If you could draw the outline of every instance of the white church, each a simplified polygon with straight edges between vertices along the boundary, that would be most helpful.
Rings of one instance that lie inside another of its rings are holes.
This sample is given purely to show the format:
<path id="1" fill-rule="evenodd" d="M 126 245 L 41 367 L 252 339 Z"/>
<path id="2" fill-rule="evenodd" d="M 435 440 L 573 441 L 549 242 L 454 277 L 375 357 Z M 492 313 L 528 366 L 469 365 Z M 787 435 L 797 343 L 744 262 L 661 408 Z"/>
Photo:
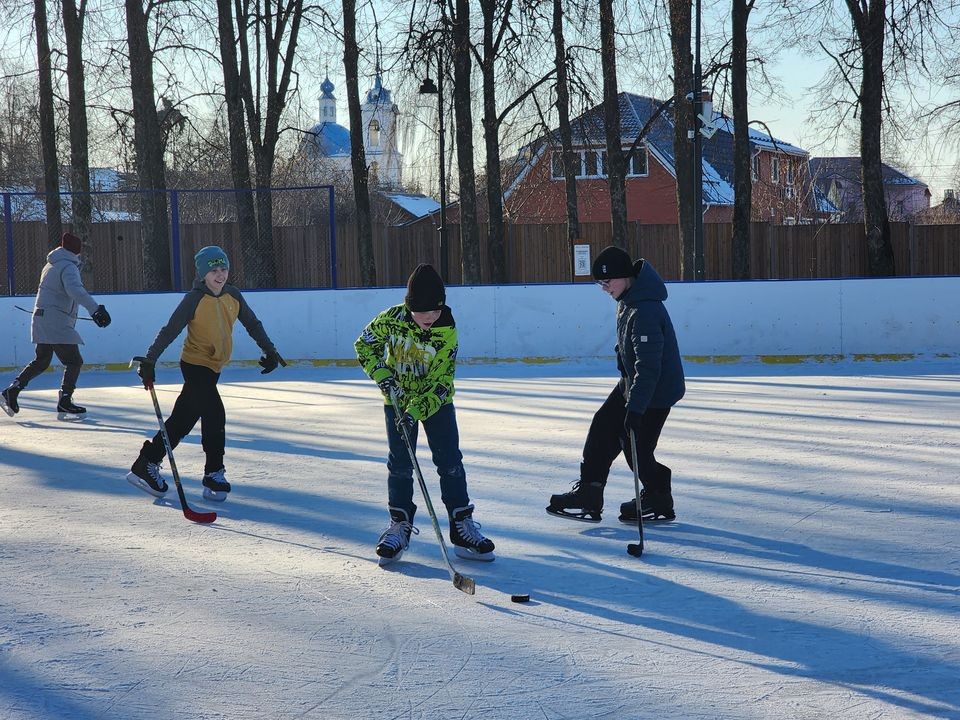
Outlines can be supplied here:
<path id="1" fill-rule="evenodd" d="M 397 147 L 397 124 L 399 110 L 392 100 L 391 91 L 383 87 L 381 76 L 378 70 L 372 87 L 367 92 L 361 110 L 365 154 L 371 182 L 384 187 L 401 187 L 402 156 Z M 351 150 L 349 129 L 337 123 L 337 110 L 333 84 L 327 76 L 321 86 L 321 95 L 319 99 L 319 123 L 306 132 L 301 147 L 307 159 L 317 161 L 326 160 L 346 174 L 351 172 Z"/>

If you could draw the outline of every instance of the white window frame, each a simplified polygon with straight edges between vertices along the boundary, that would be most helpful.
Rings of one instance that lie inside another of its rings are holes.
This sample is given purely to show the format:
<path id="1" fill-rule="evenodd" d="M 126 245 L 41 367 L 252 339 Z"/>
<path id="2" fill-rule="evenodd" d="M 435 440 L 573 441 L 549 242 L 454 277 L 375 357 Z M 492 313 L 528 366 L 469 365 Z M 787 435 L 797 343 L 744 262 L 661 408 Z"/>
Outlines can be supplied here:
<path id="1" fill-rule="evenodd" d="M 787 185 L 791 185 L 794 183 L 795 177 L 794 161 L 790 158 L 785 160 L 786 166 L 785 180 Z"/>
<path id="2" fill-rule="evenodd" d="M 758 151 L 751 159 L 751 177 L 754 182 L 758 181 L 760 177 L 760 154 Z"/>
<path id="3" fill-rule="evenodd" d="M 780 159 L 777 157 L 771 157 L 771 184 L 779 184 L 780 180 Z"/>
<path id="4" fill-rule="evenodd" d="M 645 144 L 639 144 L 627 167 L 626 177 L 645 177 L 649 176 L 649 155 L 647 147 Z M 643 158 L 644 172 L 638 173 L 634 173 L 634 164 L 639 158 Z M 628 152 L 630 148 L 626 147 L 623 152 Z"/>

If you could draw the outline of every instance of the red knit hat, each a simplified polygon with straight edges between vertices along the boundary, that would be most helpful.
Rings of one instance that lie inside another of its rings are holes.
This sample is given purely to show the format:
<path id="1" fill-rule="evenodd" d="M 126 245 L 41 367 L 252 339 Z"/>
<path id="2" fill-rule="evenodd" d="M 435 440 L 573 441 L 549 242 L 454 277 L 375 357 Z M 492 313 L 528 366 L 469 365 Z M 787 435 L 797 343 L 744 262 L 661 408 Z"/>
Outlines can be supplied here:
<path id="1" fill-rule="evenodd" d="M 81 238 L 69 232 L 65 232 L 62 236 L 61 243 L 61 247 L 62 247 L 70 252 L 78 255 L 81 254 L 82 248 L 82 242 Z"/>

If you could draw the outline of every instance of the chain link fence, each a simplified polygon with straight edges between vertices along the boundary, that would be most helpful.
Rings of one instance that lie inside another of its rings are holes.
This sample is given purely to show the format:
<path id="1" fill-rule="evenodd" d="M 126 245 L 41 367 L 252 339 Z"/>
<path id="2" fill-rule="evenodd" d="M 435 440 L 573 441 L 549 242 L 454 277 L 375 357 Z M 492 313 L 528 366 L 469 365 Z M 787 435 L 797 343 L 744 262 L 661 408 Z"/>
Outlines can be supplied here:
<path id="1" fill-rule="evenodd" d="M 248 191 L 229 189 L 176 189 L 165 191 L 104 191 L 60 194 L 62 229 L 85 238 L 82 269 L 85 286 L 91 293 L 187 290 L 196 277 L 193 256 L 202 246 L 220 245 L 231 260 L 231 282 L 243 288 L 337 288 L 334 195 L 333 186 L 307 186 Z M 46 195 L 27 191 L 1 191 L 3 250 L 0 254 L 0 295 L 33 295 L 48 252 L 59 245 L 59 238 L 51 238 L 46 219 Z M 91 204 L 90 223 L 85 229 L 77 222 L 74 204 L 85 200 Z"/>

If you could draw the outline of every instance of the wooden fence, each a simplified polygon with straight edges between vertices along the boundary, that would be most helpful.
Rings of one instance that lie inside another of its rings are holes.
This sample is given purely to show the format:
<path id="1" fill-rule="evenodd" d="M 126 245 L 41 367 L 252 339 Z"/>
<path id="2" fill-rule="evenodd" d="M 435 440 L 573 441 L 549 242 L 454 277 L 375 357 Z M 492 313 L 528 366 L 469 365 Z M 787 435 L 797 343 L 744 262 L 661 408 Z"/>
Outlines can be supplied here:
<path id="1" fill-rule="evenodd" d="M 755 279 L 834 278 L 868 276 L 865 234 L 862 225 L 776 226 L 758 222 L 752 226 L 750 252 L 752 275 Z M 512 225 L 507 227 L 506 252 L 508 283 L 590 281 L 589 277 L 572 278 L 572 256 L 564 224 L 550 225 Z M 143 289 L 140 228 L 138 221 L 94 224 L 90 238 L 95 252 L 88 258 L 93 276 L 87 283 L 90 292 L 135 292 Z M 276 288 L 326 288 L 334 285 L 327 227 L 320 225 L 274 228 L 273 249 L 277 270 Z M 910 225 L 901 223 L 891 226 L 896 272 L 901 276 L 960 275 L 960 225 Z M 402 286 L 416 263 L 429 262 L 439 268 L 440 255 L 437 229 L 426 222 L 404 227 L 374 226 L 374 252 L 379 286 Z M 7 264 L 13 262 L 14 294 L 33 295 L 47 250 L 45 225 L 37 222 L 14 223 L 12 259 L 0 251 L 0 293 L 7 294 Z M 185 288 L 194 281 L 193 255 L 202 245 L 221 244 L 231 257 L 231 280 L 241 287 L 257 285 L 246 278 L 237 225 L 233 223 L 182 224 L 180 228 L 181 274 Z M 680 280 L 680 252 L 677 225 L 639 225 L 631 224 L 628 250 L 632 256 L 647 258 L 666 280 Z M 709 224 L 704 227 L 705 278 L 711 281 L 732 278 L 731 226 L 727 224 Z M 337 227 L 336 250 L 336 287 L 360 287 L 356 231 L 351 224 Z M 612 241 L 610 224 L 584 224 L 578 244 L 590 245 L 593 257 Z M 449 234 L 449 284 L 462 283 L 459 228 L 452 225 Z M 486 227 L 479 228 L 483 282 L 488 283 Z"/>

